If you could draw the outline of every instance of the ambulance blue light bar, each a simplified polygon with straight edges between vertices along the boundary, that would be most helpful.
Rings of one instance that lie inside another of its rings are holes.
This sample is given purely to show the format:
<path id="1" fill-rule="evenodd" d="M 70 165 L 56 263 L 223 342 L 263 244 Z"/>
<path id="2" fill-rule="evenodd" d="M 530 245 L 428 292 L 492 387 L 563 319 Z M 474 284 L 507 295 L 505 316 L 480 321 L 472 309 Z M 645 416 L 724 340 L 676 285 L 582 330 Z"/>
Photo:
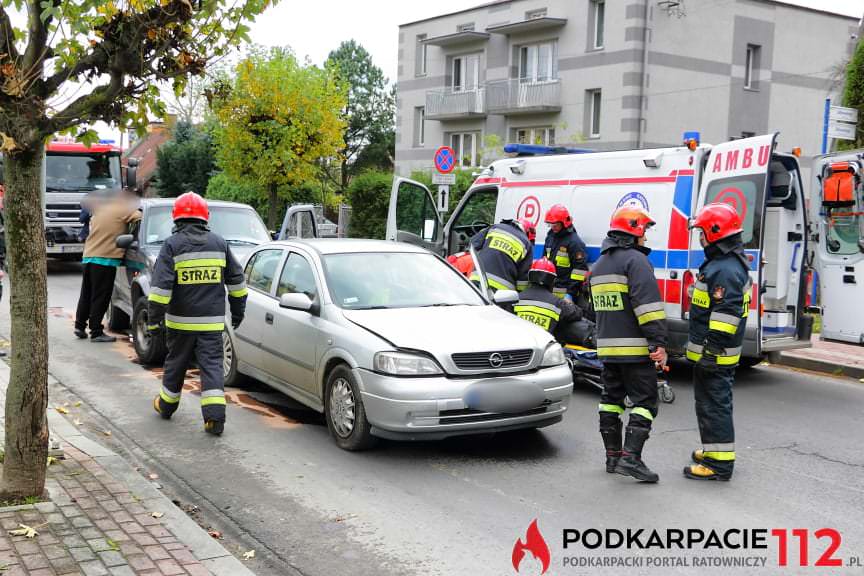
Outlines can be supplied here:
<path id="1" fill-rule="evenodd" d="M 513 154 L 520 157 L 525 156 L 533 156 L 592 153 L 595 150 L 574 148 L 570 148 L 559 146 L 549 146 L 526 144 L 520 144 L 512 143 L 504 146 L 504 152 L 508 154 Z"/>

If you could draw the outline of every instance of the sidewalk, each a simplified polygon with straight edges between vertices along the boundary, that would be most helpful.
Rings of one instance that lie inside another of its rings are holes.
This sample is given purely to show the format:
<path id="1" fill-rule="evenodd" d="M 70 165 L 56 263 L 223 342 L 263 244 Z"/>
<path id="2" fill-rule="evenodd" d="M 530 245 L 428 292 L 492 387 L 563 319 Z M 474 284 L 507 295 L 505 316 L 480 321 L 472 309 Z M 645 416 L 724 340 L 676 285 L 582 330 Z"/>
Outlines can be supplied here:
<path id="1" fill-rule="evenodd" d="M 51 442 L 59 441 L 64 456 L 49 465 L 46 486 L 49 501 L 28 505 L 0 508 L 0 575 L 5 576 L 127 576 L 131 575 L 166 576 L 253 576 L 255 575 L 118 455 L 86 437 L 70 422 L 57 412 L 49 401 L 48 418 Z M 4 403 L 10 368 L 0 361 L 0 400 Z M 23 526 L 36 529 L 38 535 L 30 537 L 9 533 Z"/>
<path id="2" fill-rule="evenodd" d="M 813 348 L 785 351 L 781 353 L 779 364 L 786 366 L 859 379 L 864 378 L 864 346 L 831 341 L 821 341 L 819 334 L 814 334 L 812 340 Z"/>

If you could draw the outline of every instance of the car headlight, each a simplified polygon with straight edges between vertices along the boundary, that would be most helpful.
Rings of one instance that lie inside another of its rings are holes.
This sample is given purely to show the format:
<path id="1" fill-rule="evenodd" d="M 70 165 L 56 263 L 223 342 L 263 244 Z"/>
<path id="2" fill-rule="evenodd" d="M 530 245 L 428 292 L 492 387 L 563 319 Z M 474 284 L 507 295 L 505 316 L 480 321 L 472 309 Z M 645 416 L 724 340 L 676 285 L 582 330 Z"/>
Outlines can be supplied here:
<path id="1" fill-rule="evenodd" d="M 375 370 L 382 373 L 399 376 L 425 376 L 442 374 L 442 370 L 435 361 L 427 357 L 415 354 L 400 352 L 389 351 L 385 352 L 379 352 L 375 354 L 373 362 Z"/>
<path id="2" fill-rule="evenodd" d="M 563 349 L 560 344 L 556 342 L 552 342 L 546 347 L 541 364 L 541 367 L 547 367 L 558 366 L 566 363 L 566 360 Z"/>

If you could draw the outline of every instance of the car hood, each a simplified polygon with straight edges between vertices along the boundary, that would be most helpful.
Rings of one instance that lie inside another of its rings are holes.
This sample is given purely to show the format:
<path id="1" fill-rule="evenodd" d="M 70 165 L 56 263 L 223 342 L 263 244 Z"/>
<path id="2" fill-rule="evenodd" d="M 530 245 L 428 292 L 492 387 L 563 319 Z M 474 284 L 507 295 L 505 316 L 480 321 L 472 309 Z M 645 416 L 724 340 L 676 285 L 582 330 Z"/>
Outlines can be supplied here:
<path id="1" fill-rule="evenodd" d="M 425 351 L 439 358 L 446 357 L 453 353 L 481 352 L 530 348 L 542 349 L 553 339 L 548 332 L 513 315 L 495 306 L 454 306 L 449 307 L 406 308 L 375 310 L 343 310 L 344 316 L 350 321 L 374 333 L 399 348 Z"/>

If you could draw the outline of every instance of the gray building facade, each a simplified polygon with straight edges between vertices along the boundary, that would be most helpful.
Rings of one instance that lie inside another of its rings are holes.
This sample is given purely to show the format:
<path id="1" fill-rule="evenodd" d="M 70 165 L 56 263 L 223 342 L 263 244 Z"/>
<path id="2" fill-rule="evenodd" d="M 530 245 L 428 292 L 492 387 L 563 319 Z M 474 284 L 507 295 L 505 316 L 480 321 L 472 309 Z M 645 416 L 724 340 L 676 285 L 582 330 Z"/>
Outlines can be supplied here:
<path id="1" fill-rule="evenodd" d="M 704 142 L 719 142 L 743 136 L 779 131 L 782 150 L 800 146 L 805 156 L 820 153 L 824 99 L 836 98 L 841 88 L 842 69 L 855 47 L 860 19 L 768 0 L 500 0 L 474 8 L 400 26 L 397 100 L 396 171 L 401 175 L 431 168 L 434 149 L 444 144 L 454 147 L 463 167 L 481 166 L 500 156 L 503 143 L 514 142 L 565 145 L 602 150 L 677 145 L 684 131 L 699 131 Z"/>

